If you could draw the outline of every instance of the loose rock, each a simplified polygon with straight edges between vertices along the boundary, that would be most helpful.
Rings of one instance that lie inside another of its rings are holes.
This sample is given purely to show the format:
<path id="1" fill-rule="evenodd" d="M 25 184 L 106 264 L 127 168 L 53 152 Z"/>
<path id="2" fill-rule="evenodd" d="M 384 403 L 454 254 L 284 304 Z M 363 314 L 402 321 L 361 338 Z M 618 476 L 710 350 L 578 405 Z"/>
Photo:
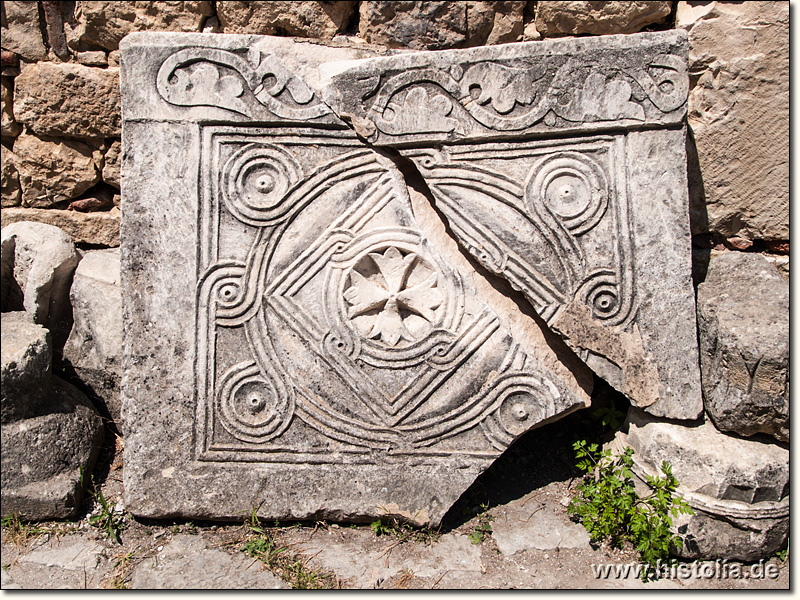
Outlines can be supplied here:
<path id="1" fill-rule="evenodd" d="M 356 2 L 350 1 L 327 2 L 269 1 L 224 1 L 217 5 L 217 13 L 223 33 L 283 35 L 331 39 L 348 25 L 354 11 Z"/>
<path id="2" fill-rule="evenodd" d="M 725 252 L 711 259 L 705 282 L 698 287 L 697 307 L 703 391 L 706 411 L 718 429 L 748 436 L 758 433 L 767 433 L 782 441 L 789 442 L 789 284 L 769 261 L 760 255 L 735 252 Z"/>
<path id="3" fill-rule="evenodd" d="M 72 321 L 69 294 L 73 273 L 78 263 L 79 258 L 72 241 L 67 234 L 54 226 L 30 222 L 21 222 L 2 228 L 2 248 L 4 311 L 24 309 L 31 314 L 35 322 L 52 331 L 54 347 L 58 353 L 62 347 L 71 327 Z"/>
<path id="4" fill-rule="evenodd" d="M 110 146 L 104 157 L 104 165 L 102 171 L 102 180 L 120 190 L 120 169 L 121 147 L 120 142 L 115 140 Z"/>
<path id="5" fill-rule="evenodd" d="M 28 1 L 13 1 L 5 0 L 3 4 L 3 24 L 1 29 L 2 49 L 14 52 L 27 61 L 45 60 L 47 56 L 47 50 L 44 43 L 40 26 L 38 2 Z"/>
<path id="6" fill-rule="evenodd" d="M 27 125 L 36 135 L 47 136 L 86 138 L 120 137 L 119 69 L 115 67 L 101 68 L 86 66 L 79 64 L 42 62 L 26 66 L 15 80 L 14 113 L 16 120 Z"/>
<path id="7" fill-rule="evenodd" d="M 705 213 L 694 219 L 696 232 L 712 231 L 726 238 L 736 236 L 749 239 L 789 240 L 789 4 L 785 2 L 703 3 L 678 2 L 677 25 L 689 31 L 690 43 L 690 68 L 697 80 L 690 93 L 688 121 L 693 131 L 702 173 Z"/>
<path id="8" fill-rule="evenodd" d="M 43 327 L 34 323 L 30 314 L 24 311 L 2 312 L 2 344 L 0 350 L 2 354 L 2 363 L 0 374 L 2 384 L 0 393 L 2 398 L 0 421 L 4 424 L 36 413 L 50 391 L 50 378 L 52 355 L 49 331 Z"/>
<path id="9" fill-rule="evenodd" d="M 102 165 L 102 155 L 98 149 L 80 141 L 55 138 L 24 133 L 15 141 L 13 157 L 15 166 L 19 174 L 23 205 L 27 207 L 46 208 L 77 197 L 97 183 L 100 178 L 99 166 Z"/>
<path id="10" fill-rule="evenodd" d="M 593 34 L 597 35 L 631 33 L 637 32 L 646 26 L 663 21 L 671 12 L 671 1 L 619 1 L 603 2 L 544 0 L 537 3 L 536 16 L 536 28 L 545 37 L 553 37 L 566 35 Z"/>
<path id="11" fill-rule="evenodd" d="M 122 303 L 120 281 L 119 249 L 92 251 L 85 253 L 75 272 L 70 295 L 73 311 L 74 325 L 64 348 L 64 359 L 73 366 L 77 375 L 103 402 L 108 413 L 121 432 L 119 389 L 121 373 L 122 331 Z"/>

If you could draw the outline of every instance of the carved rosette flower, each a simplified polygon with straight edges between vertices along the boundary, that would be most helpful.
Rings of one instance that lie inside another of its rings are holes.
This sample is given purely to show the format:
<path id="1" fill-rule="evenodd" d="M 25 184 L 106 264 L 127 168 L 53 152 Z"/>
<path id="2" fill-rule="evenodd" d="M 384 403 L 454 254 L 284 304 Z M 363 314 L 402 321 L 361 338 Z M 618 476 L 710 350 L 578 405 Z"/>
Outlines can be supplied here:
<path id="1" fill-rule="evenodd" d="M 371 252 L 366 255 L 354 266 L 349 275 L 349 286 L 343 295 L 348 305 L 347 316 L 362 336 L 371 339 L 379 339 L 390 346 L 396 346 L 401 339 L 412 342 L 427 335 L 437 319 L 435 310 L 443 303 L 444 297 L 438 286 L 438 273 L 416 253 L 403 253 L 395 247 L 389 247 L 383 253 Z"/>

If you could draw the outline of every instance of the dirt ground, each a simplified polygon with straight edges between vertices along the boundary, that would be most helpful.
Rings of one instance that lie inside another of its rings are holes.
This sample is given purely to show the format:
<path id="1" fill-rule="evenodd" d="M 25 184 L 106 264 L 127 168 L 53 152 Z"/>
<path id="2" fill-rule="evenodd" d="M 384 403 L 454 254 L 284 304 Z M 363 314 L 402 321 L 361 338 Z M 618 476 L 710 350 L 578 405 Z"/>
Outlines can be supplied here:
<path id="1" fill-rule="evenodd" d="M 5 523 L 1 534 L 3 589 L 194 588 L 250 588 L 329 587 L 371 589 L 790 589 L 789 560 L 776 557 L 755 565 L 717 561 L 677 563 L 663 578 L 645 583 L 624 566 L 638 563 L 635 551 L 590 545 L 584 527 L 569 520 L 566 507 L 581 476 L 574 467 L 571 445 L 574 437 L 598 435 L 597 424 L 586 410 L 525 435 L 470 487 L 446 516 L 438 532 L 424 532 L 388 522 L 380 527 L 319 522 L 287 523 L 219 523 L 136 519 L 124 510 L 122 482 L 122 439 L 111 435 L 95 472 L 95 481 L 121 529 L 119 542 L 89 519 L 102 514 L 97 497 L 86 499 L 80 518 L 73 521 L 26 524 Z M 610 567 L 604 577 L 596 571 Z"/>

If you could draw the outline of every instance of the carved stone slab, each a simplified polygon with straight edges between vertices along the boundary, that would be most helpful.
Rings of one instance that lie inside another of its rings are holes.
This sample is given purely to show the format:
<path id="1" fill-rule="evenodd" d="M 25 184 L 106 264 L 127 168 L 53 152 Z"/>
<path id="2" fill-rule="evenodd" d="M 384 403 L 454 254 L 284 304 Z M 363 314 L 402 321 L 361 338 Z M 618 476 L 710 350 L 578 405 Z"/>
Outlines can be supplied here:
<path id="1" fill-rule="evenodd" d="M 702 410 L 691 272 L 684 124 L 688 87 L 686 34 L 669 32 L 505 45 L 467 50 L 417 53 L 328 66 L 325 99 L 370 143 L 397 147 L 415 163 L 440 211 L 463 246 L 489 271 L 504 276 L 595 372 L 651 414 L 678 419 L 695 419 Z"/>
<path id="2" fill-rule="evenodd" d="M 587 404 L 591 384 L 584 367 L 560 358 L 534 323 L 520 324 L 520 315 L 482 289 L 481 278 L 435 228 L 436 215 L 411 195 L 394 164 L 363 143 L 320 99 L 312 66 L 326 59 L 359 58 L 356 52 L 249 36 L 134 34 L 122 42 L 123 166 L 122 282 L 124 303 L 123 418 L 126 435 L 125 503 L 134 514 L 148 517 L 241 518 L 255 509 L 267 519 L 329 518 L 363 520 L 387 514 L 434 525 L 471 482 L 524 431 Z M 291 59 L 306 66 L 290 71 L 284 64 Z"/>

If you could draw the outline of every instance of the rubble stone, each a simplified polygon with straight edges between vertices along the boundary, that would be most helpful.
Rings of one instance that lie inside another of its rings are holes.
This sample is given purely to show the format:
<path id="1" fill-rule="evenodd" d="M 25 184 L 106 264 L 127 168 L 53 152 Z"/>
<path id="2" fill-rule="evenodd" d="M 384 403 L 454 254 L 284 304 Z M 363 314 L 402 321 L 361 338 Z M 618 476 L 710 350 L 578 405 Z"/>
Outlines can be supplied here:
<path id="1" fill-rule="evenodd" d="M 42 62 L 24 67 L 15 81 L 14 112 L 16 120 L 26 125 L 36 134 L 42 136 L 85 138 L 120 137 L 120 125 L 119 68 L 102 68 L 86 66 L 80 64 Z"/>
<path id="2" fill-rule="evenodd" d="M 602 2 L 551 0 L 542 0 L 537 3 L 536 14 L 536 28 L 545 37 L 586 34 L 602 35 L 609 34 L 626 34 L 638 32 L 647 25 L 662 22 L 671 12 L 672 1 L 616 1 Z"/>
<path id="3" fill-rule="evenodd" d="M 42 401 L 50 390 L 50 378 L 52 355 L 49 331 L 43 327 L 34 323 L 31 315 L 24 311 L 3 312 L 0 318 L 2 322 L 2 365 L 0 373 L 2 380 L 2 416 L 0 420 L 4 424 L 36 413 Z"/>
<path id="4" fill-rule="evenodd" d="M 1 116 L 0 127 L 0 132 L 4 139 L 4 143 L 10 142 L 10 138 L 16 138 L 22 130 L 22 126 L 14 120 L 13 109 L 13 79 L 9 77 L 0 77 L 0 112 Z"/>
<path id="5" fill-rule="evenodd" d="M 701 365 L 705 410 L 718 429 L 747 436 L 765 432 L 782 441 L 789 442 L 789 284 L 766 258 L 757 254 L 733 252 L 724 252 L 710 260 L 706 281 L 699 286 L 697 302 Z"/>
<path id="6" fill-rule="evenodd" d="M 0 204 L 3 208 L 17 206 L 21 203 L 21 192 L 19 182 L 19 177 L 14 162 L 14 156 L 12 150 L 4 144 L 0 148 L 0 158 L 2 171 L 0 173 Z"/>
<path id="7" fill-rule="evenodd" d="M 696 81 L 690 94 L 688 120 L 694 134 L 702 176 L 702 192 L 705 201 L 699 209 L 702 213 L 693 219 L 696 234 L 710 231 L 726 238 L 736 236 L 753 240 L 789 240 L 789 6 L 788 2 L 719 2 L 699 3 L 677 2 L 677 26 L 687 30 L 690 38 L 690 68 Z"/>
<path id="8" fill-rule="evenodd" d="M 221 2 L 217 6 L 217 13 L 223 33 L 283 35 L 327 39 L 331 39 L 338 33 L 342 32 L 351 19 L 357 3 L 353 1 L 325 2 L 315 1 L 269 1 L 257 0 L 252 2 L 234 1 Z"/>
<path id="9" fill-rule="evenodd" d="M 49 208 L 62 202 L 76 198 L 97 183 L 100 178 L 99 166 L 102 165 L 102 154 L 97 148 L 81 141 L 64 139 L 23 133 L 15 142 L 13 156 L 14 164 L 18 172 L 23 206 L 37 208 Z"/>
<path id="10" fill-rule="evenodd" d="M 70 330 L 72 322 L 69 292 L 73 274 L 79 259 L 72 240 L 62 231 L 56 227 L 39 223 L 19 222 L 2 228 L 2 250 L 4 311 L 24 309 L 31 314 L 35 322 L 52 331 L 55 350 L 59 353 Z"/>
<path id="11" fill-rule="evenodd" d="M 109 147 L 104 156 L 104 163 L 102 171 L 102 177 L 103 181 L 114 187 L 118 190 L 120 189 L 120 170 L 121 148 L 121 143 L 115 140 Z"/>
<path id="12" fill-rule="evenodd" d="M 170 31 L 199 32 L 205 19 L 213 13 L 213 3 L 205 0 L 169 1 L 136 1 L 128 2 L 106 1 L 88 1 L 82 0 L 76 3 L 75 16 L 65 24 L 67 42 L 70 47 L 77 50 L 87 48 L 99 47 L 112 51 L 117 49 L 120 41 L 127 34 L 136 31 Z"/>
<path id="13" fill-rule="evenodd" d="M 64 348 L 63 358 L 73 366 L 78 376 L 102 401 L 108 414 L 121 431 L 119 388 L 121 372 L 122 336 L 122 304 L 120 282 L 119 249 L 89 251 L 85 253 L 75 272 L 70 293 L 74 324 Z"/>
<path id="14" fill-rule="evenodd" d="M 3 22 L 0 30 L 1 46 L 3 50 L 11 51 L 28 61 L 46 60 L 47 56 L 47 50 L 44 43 L 40 26 L 38 2 L 34 1 L 20 1 L 4 0 L 3 5 Z"/>
<path id="15" fill-rule="evenodd" d="M 120 211 L 117 204 L 110 211 L 83 213 L 69 210 L 51 209 L 17 208 L 4 208 L 0 214 L 0 226 L 5 227 L 13 222 L 28 221 L 43 223 L 55 226 L 62 230 L 77 244 L 89 244 L 98 246 L 117 247 L 120 243 Z"/>

